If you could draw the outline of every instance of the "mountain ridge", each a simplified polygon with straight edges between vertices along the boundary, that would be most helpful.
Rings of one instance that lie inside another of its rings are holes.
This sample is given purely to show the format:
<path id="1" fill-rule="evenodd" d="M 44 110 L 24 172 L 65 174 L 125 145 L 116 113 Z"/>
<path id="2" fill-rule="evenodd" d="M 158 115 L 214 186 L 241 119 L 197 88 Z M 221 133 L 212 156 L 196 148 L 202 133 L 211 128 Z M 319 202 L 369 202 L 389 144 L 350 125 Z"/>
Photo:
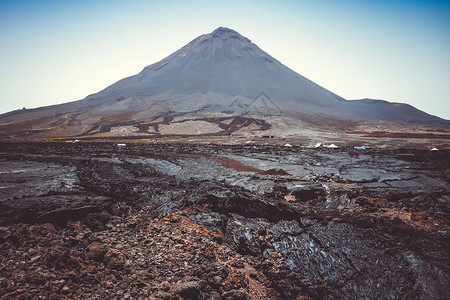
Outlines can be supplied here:
<path id="1" fill-rule="evenodd" d="M 157 120 L 171 118 L 174 122 L 188 118 L 195 119 L 247 117 L 254 119 L 266 120 L 275 116 L 289 119 L 286 123 L 292 123 L 290 120 L 325 119 L 360 121 L 384 121 L 398 123 L 410 123 L 450 127 L 450 121 L 427 114 L 409 105 L 373 99 L 347 100 L 337 95 L 290 69 L 261 49 L 249 39 L 235 31 L 224 27 L 220 27 L 210 33 L 201 35 L 165 58 L 144 68 L 137 74 L 121 79 L 102 90 L 83 99 L 53 106 L 7 113 L 0 116 L 0 131 L 5 135 L 34 131 L 41 135 L 56 135 L 67 136 L 71 134 L 79 135 L 89 132 L 99 133 L 92 128 L 101 128 L 105 131 L 109 128 L 125 125 L 140 128 Z M 154 131 L 147 132 L 139 130 L 143 134 L 158 134 L 158 125 Z M 262 92 L 267 99 L 255 101 Z M 273 121 L 273 127 L 281 120 Z M 272 116 L 272 111 L 279 112 Z"/>

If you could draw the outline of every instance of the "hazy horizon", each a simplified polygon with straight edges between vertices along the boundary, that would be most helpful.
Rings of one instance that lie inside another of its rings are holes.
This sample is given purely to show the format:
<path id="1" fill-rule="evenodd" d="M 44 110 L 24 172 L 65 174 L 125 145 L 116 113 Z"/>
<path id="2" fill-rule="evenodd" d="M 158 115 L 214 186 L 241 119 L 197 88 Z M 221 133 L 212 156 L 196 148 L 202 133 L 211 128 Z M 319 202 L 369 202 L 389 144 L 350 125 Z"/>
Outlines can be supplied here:
<path id="1" fill-rule="evenodd" d="M 212 3 L 204 1 L 185 2 L 181 1 L 154 2 L 148 1 L 86 1 L 68 2 L 46 1 L 4 1 L 0 3 L 0 77 L 4 97 L 0 103 L 0 113 L 23 108 L 31 108 L 63 103 L 82 99 L 103 89 L 121 79 L 138 73 L 146 66 L 161 60 L 200 35 L 208 33 L 221 26 L 235 30 L 288 67 L 334 93 L 347 99 L 373 98 L 410 104 L 426 112 L 450 120 L 450 83 L 450 1 L 378 1 L 373 3 L 346 0 L 339 3 L 335 1 L 261 1 Z"/>

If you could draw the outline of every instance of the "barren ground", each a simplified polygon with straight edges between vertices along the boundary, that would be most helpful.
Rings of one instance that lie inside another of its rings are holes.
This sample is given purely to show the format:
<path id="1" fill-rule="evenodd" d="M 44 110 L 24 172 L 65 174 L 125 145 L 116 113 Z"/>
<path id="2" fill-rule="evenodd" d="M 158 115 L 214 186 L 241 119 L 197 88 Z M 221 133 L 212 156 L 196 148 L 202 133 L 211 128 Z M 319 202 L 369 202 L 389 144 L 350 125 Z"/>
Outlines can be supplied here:
<path id="1" fill-rule="evenodd" d="M 366 149 L 365 150 L 243 145 L 144 144 L 82 143 L 0 143 L 0 298 L 5 299 L 67 298 L 148 299 L 448 299 L 449 263 L 450 151 Z"/>

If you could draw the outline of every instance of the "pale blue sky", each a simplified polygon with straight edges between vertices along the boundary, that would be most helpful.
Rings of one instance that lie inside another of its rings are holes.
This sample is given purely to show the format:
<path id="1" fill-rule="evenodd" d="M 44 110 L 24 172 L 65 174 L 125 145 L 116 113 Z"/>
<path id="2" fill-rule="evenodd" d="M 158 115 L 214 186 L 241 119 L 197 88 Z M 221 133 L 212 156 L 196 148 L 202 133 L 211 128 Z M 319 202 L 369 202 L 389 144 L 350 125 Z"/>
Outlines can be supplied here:
<path id="1" fill-rule="evenodd" d="M 250 39 L 262 49 L 295 71 L 346 99 L 374 98 L 407 103 L 434 115 L 450 119 L 450 1 L 359 1 L 355 0 L 277 1 L 115 1 L 90 0 L 66 1 L 28 1 L 14 0 L 0 2 L 0 83 L 1 90 L 0 113 L 24 107 L 30 108 L 82 99 L 125 77 L 138 73 L 146 66 L 167 56 L 201 34 L 208 33 L 220 26 L 229 27 Z"/>

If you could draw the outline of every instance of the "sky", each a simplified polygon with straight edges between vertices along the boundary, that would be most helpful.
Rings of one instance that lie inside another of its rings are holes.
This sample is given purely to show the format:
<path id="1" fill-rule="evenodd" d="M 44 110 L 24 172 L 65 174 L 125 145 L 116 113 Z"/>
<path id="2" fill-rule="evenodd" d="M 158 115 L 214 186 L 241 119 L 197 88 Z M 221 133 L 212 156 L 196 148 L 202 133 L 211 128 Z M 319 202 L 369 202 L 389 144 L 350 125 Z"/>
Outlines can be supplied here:
<path id="1" fill-rule="evenodd" d="M 356 0 L 265 1 L 185 1 L 171 0 L 161 1 L 77 0 L 41 1 L 3 0 L 0 4 L 0 113 L 23 108 L 31 108 L 79 100 L 99 91 L 121 79 L 138 73 L 146 66 L 165 58 L 201 34 L 208 33 L 221 26 L 234 29 L 291 69 L 346 99 L 372 98 L 410 104 L 426 112 L 450 120 L 450 1 Z"/>

